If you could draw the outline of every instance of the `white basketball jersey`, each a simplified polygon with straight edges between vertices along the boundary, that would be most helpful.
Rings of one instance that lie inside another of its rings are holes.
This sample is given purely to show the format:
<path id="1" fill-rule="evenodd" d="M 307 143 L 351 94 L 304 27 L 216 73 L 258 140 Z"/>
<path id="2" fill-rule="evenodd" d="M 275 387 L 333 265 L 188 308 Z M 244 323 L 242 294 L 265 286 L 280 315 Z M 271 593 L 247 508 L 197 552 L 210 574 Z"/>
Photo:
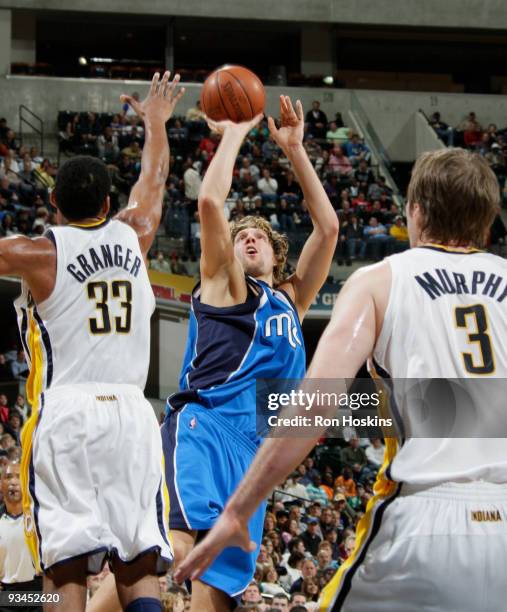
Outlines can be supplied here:
<path id="1" fill-rule="evenodd" d="M 40 304 L 35 304 L 26 286 L 15 303 L 22 340 L 30 367 L 27 392 L 31 400 L 47 388 L 80 383 L 101 383 L 132 384 L 144 389 L 148 371 L 150 348 L 150 319 L 154 309 L 155 301 L 136 233 L 129 225 L 117 220 L 111 220 L 85 226 L 75 224 L 53 227 L 47 235 L 56 245 L 57 261 L 56 282 L 51 296 Z"/>
<path id="2" fill-rule="evenodd" d="M 507 459 L 506 444 L 507 430 L 507 389 L 504 380 L 507 376 L 507 260 L 476 250 L 465 253 L 445 247 L 430 245 L 406 251 L 388 258 L 392 273 L 392 284 L 383 326 L 373 354 L 373 372 L 394 379 L 432 379 L 468 379 L 457 383 L 466 385 L 467 395 L 445 382 L 440 388 L 451 394 L 452 402 L 448 403 L 446 398 L 434 397 L 432 404 L 423 408 L 449 435 L 445 437 L 428 437 L 427 420 L 421 417 L 423 413 L 406 392 L 411 382 L 394 383 L 394 396 L 391 407 L 399 438 L 398 450 L 395 457 L 387 457 L 390 462 L 387 474 L 392 480 L 419 485 L 432 485 L 440 482 L 482 480 L 498 483 L 507 483 Z M 453 432 L 461 432 L 469 426 L 470 435 L 462 433 L 453 438 Z M 465 427 L 460 427 L 465 417 L 467 422 Z M 448 406 L 456 407 L 455 414 Z"/>

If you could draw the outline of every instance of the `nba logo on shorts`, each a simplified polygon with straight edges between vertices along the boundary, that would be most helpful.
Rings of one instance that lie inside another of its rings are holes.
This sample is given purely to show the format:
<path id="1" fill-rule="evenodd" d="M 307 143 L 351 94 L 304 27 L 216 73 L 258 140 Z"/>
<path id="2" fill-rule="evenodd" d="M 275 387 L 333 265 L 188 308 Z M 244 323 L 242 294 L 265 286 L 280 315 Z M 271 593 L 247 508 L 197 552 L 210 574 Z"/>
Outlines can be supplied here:
<path id="1" fill-rule="evenodd" d="M 189 426 L 191 430 L 195 429 L 196 425 L 197 425 L 197 421 L 195 415 L 190 421 Z"/>

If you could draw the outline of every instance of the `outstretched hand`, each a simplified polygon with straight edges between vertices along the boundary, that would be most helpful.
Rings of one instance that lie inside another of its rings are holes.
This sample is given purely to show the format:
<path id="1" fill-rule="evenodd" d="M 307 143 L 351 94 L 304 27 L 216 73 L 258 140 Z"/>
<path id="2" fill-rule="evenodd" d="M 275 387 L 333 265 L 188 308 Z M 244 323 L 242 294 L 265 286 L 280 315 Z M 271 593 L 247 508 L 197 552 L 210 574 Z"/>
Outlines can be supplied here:
<path id="1" fill-rule="evenodd" d="M 224 548 L 229 547 L 239 547 L 247 552 L 254 552 L 257 546 L 250 538 L 247 523 L 243 522 L 230 512 L 226 508 L 214 526 L 207 535 L 192 551 L 177 568 L 174 574 L 176 581 L 180 583 L 187 579 L 196 580 L 202 575 Z"/>
<path id="2" fill-rule="evenodd" d="M 259 114 L 249 121 L 238 123 L 228 120 L 218 121 L 220 122 L 214 121 L 208 117 L 205 118 L 211 131 L 222 135 L 227 131 L 236 132 L 240 134 L 244 137 L 262 120 L 263 114 Z"/>
<path id="3" fill-rule="evenodd" d="M 273 117 L 268 117 L 268 125 L 271 136 L 287 157 L 290 148 L 299 145 L 303 142 L 304 132 L 304 117 L 303 108 L 300 100 L 296 101 L 295 110 L 289 96 L 280 95 L 280 128 L 277 128 Z"/>
<path id="4" fill-rule="evenodd" d="M 177 86 L 180 80 L 180 75 L 176 74 L 173 80 L 169 82 L 170 76 L 170 72 L 166 71 L 161 80 L 158 71 L 153 77 L 148 95 L 141 103 L 132 97 L 124 94 L 120 96 L 122 103 L 128 103 L 134 110 L 141 119 L 158 119 L 167 122 L 172 115 L 177 104 L 183 96 L 185 91 L 184 87 L 177 89 Z"/>

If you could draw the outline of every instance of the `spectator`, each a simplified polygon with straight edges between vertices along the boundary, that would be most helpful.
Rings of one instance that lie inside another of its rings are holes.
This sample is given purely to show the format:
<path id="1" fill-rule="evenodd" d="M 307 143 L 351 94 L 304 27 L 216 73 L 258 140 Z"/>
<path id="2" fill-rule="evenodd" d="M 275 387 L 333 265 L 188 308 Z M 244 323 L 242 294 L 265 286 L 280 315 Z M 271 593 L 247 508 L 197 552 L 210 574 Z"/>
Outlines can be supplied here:
<path id="1" fill-rule="evenodd" d="M 465 146 L 469 147 L 477 144 L 480 142 L 482 134 L 482 126 L 477 120 L 475 112 L 470 112 L 466 118 L 459 124 L 457 129 L 463 132 L 463 137 Z"/>
<path id="2" fill-rule="evenodd" d="M 184 275 L 188 275 L 187 269 L 184 265 L 179 259 L 178 255 L 175 253 L 171 255 L 170 265 L 170 269 L 172 274 Z"/>
<path id="3" fill-rule="evenodd" d="M 325 113 L 320 108 L 320 102 L 316 100 L 312 102 L 312 108 L 307 113 L 305 118 L 307 130 L 308 133 L 315 138 L 324 138 L 326 133 L 326 129 L 328 121 Z"/>
<path id="4" fill-rule="evenodd" d="M 278 188 L 278 183 L 276 179 L 272 177 L 269 169 L 265 167 L 262 171 L 262 177 L 257 183 L 257 187 L 260 193 L 262 194 L 263 200 L 269 200 L 273 201 L 276 200 Z"/>
<path id="5" fill-rule="evenodd" d="M 328 501 L 328 497 L 324 491 L 321 487 L 321 477 L 319 473 L 312 478 L 312 483 L 307 485 L 306 489 L 309 497 L 313 501 L 319 501 L 322 505 L 327 505 Z"/>
<path id="6" fill-rule="evenodd" d="M 293 173 L 290 169 L 286 174 L 287 175 L 282 175 L 278 181 L 278 195 L 283 198 L 284 198 L 289 202 L 295 203 L 300 201 L 302 198 L 302 191 L 300 186 Z"/>
<path id="7" fill-rule="evenodd" d="M 263 594 L 265 593 L 269 595 L 281 594 L 285 594 L 284 588 L 280 586 L 279 581 L 278 573 L 275 567 L 271 566 L 266 569 L 264 573 L 260 587 Z"/>
<path id="8" fill-rule="evenodd" d="M 15 379 L 24 379 L 27 377 L 29 369 L 26 360 L 24 352 L 25 351 L 19 350 L 17 354 L 16 360 L 11 362 L 11 370 L 12 374 Z"/>
<path id="9" fill-rule="evenodd" d="M 241 601 L 244 605 L 257 604 L 262 603 L 261 593 L 259 587 L 255 581 L 252 581 L 247 587 L 243 594 L 242 593 Z"/>
<path id="10" fill-rule="evenodd" d="M 6 395 L 2 393 L 1 395 L 0 393 L 0 422 L 4 424 L 8 422 L 10 412 L 9 410 L 8 403 L 8 399 Z"/>
<path id="11" fill-rule="evenodd" d="M 344 155 L 342 147 L 335 145 L 332 151 L 329 162 L 329 166 L 332 171 L 339 176 L 347 178 L 352 176 L 353 172 L 353 168 L 351 163 L 349 159 Z"/>
<path id="12" fill-rule="evenodd" d="M 348 258 L 353 261 L 357 256 L 361 259 L 364 259 L 366 248 L 366 242 L 363 238 L 363 227 L 357 215 L 352 214 L 346 226 L 345 233 L 345 237 L 347 241 Z"/>
<path id="13" fill-rule="evenodd" d="M 287 594 L 284 593 L 274 594 L 271 604 L 271 608 L 279 610 L 279 612 L 289 612 L 289 598 Z"/>
<path id="14" fill-rule="evenodd" d="M 319 529 L 319 520 L 315 517 L 309 517 L 307 525 L 307 530 L 301 535 L 301 539 L 305 545 L 305 549 L 312 555 L 315 556 L 317 553 L 319 545 L 322 539 L 318 533 Z M 304 570 L 304 564 L 302 570 L 303 577 L 305 575 Z"/>
<path id="15" fill-rule="evenodd" d="M 338 126 L 336 122 L 334 121 L 330 123 L 329 129 L 326 134 L 326 138 L 329 143 L 333 144 L 343 145 L 348 141 L 350 130 L 349 128 L 343 126 Z"/>
<path id="16" fill-rule="evenodd" d="M 187 141 L 188 137 L 188 131 L 187 127 L 183 125 L 179 119 L 175 119 L 173 126 L 168 130 L 168 135 L 172 143 L 177 150 L 181 145 Z"/>
<path id="17" fill-rule="evenodd" d="M 304 580 L 310 579 L 316 577 L 317 573 L 316 565 L 313 559 L 307 559 L 302 563 L 301 570 L 301 578 L 295 581 L 292 586 L 290 590 L 291 594 L 301 592 Z M 315 552 L 311 555 L 316 555 L 318 551 L 318 547 L 319 541 L 314 548 Z M 292 604 L 292 598 L 291 601 Z"/>
<path id="18" fill-rule="evenodd" d="M 355 436 L 350 439 L 348 446 L 342 451 L 341 458 L 344 463 L 350 465 L 358 464 L 358 465 L 362 466 L 366 464 L 366 455 L 364 449 L 360 447 L 359 439 Z"/>
<path id="19" fill-rule="evenodd" d="M 384 460 L 385 448 L 380 438 L 373 438 L 370 445 L 367 447 L 365 452 L 367 460 L 372 466 L 373 468 L 378 469 L 380 468 Z"/>
<path id="20" fill-rule="evenodd" d="M 452 147 L 454 144 L 454 130 L 446 123 L 441 120 L 440 112 L 435 112 L 430 116 L 429 124 L 434 130 L 437 134 L 440 139 L 444 141 L 447 146 Z"/>
<path id="21" fill-rule="evenodd" d="M 357 493 L 356 484 L 352 476 L 352 471 L 350 467 L 346 466 L 343 470 L 342 474 L 336 478 L 335 483 L 336 490 L 344 494 L 347 499 L 356 497 Z"/>
<path id="22" fill-rule="evenodd" d="M 256 183 L 260 177 L 260 170 L 258 166 L 250 161 L 249 157 L 242 157 L 242 165 L 239 171 L 239 175 L 241 180 L 245 175 L 249 175 L 252 181 Z"/>
<path id="23" fill-rule="evenodd" d="M 121 154 L 126 157 L 133 162 L 136 163 L 140 162 L 142 154 L 142 151 L 139 142 L 133 139 L 128 146 L 121 150 Z"/>
<path id="24" fill-rule="evenodd" d="M 352 132 L 350 136 L 350 140 L 343 145 L 343 147 L 345 154 L 349 159 L 353 166 L 358 166 L 359 162 L 362 160 L 370 161 L 369 160 L 371 154 L 369 149 L 360 139 L 358 133 Z"/>
<path id="25" fill-rule="evenodd" d="M 13 408 L 21 417 L 23 421 L 26 421 L 30 413 L 30 409 L 28 404 L 25 400 L 25 396 L 18 394 L 16 401 Z"/>
<path id="26" fill-rule="evenodd" d="M 374 261 L 378 261 L 385 255 L 390 253 L 391 247 L 395 239 L 388 234 L 387 229 L 383 224 L 379 223 L 377 216 L 372 216 L 369 221 L 369 225 L 364 228 L 364 236 L 367 241 L 367 246 L 371 244 L 371 256 Z"/>
<path id="27" fill-rule="evenodd" d="M 162 272 L 169 273 L 171 272 L 171 266 L 169 262 L 165 257 L 163 252 L 160 249 L 156 254 L 155 258 L 150 260 L 149 265 L 150 269 Z"/>
<path id="28" fill-rule="evenodd" d="M 97 142 L 98 154 L 103 161 L 108 164 L 114 164 L 118 160 L 120 151 L 118 141 L 118 137 L 111 126 L 105 127 L 103 133 L 98 138 Z"/>
<path id="29" fill-rule="evenodd" d="M 303 593 L 299 592 L 291 592 L 290 601 L 290 606 L 289 608 L 290 612 L 301 612 L 301 609 L 307 611 L 306 604 L 307 602 L 306 597 Z"/>
<path id="30" fill-rule="evenodd" d="M 17 446 L 20 446 L 20 437 L 22 425 L 23 424 L 21 415 L 15 410 L 12 410 L 10 413 L 7 428 L 9 432 L 15 440 Z"/>
<path id="31" fill-rule="evenodd" d="M 389 231 L 390 236 L 395 239 L 395 251 L 398 252 L 409 248 L 409 239 L 408 230 L 401 215 L 395 217 L 394 223 L 391 227 Z"/>
<path id="32" fill-rule="evenodd" d="M 302 594 L 303 593 L 308 601 L 316 602 L 318 600 L 319 590 L 319 585 L 316 578 L 308 578 L 302 582 L 301 587 Z"/>

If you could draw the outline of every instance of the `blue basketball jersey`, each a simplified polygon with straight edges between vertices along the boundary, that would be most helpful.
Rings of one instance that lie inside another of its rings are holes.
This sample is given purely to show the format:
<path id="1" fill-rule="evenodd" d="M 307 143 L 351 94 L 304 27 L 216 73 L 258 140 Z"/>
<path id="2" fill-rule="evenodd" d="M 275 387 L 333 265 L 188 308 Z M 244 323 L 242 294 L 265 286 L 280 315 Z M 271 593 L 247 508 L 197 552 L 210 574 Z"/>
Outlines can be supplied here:
<path id="1" fill-rule="evenodd" d="M 180 391 L 168 398 L 168 410 L 177 410 L 189 403 L 196 403 L 213 410 L 217 417 L 226 417 L 228 424 L 257 442 L 256 427 L 256 379 L 296 379 L 304 377 L 306 361 L 302 332 L 295 306 L 284 291 L 273 289 L 265 282 L 246 276 L 248 294 L 245 302 L 234 306 L 218 308 L 201 303 L 199 285 L 194 289 L 186 350 L 180 380 Z"/>

